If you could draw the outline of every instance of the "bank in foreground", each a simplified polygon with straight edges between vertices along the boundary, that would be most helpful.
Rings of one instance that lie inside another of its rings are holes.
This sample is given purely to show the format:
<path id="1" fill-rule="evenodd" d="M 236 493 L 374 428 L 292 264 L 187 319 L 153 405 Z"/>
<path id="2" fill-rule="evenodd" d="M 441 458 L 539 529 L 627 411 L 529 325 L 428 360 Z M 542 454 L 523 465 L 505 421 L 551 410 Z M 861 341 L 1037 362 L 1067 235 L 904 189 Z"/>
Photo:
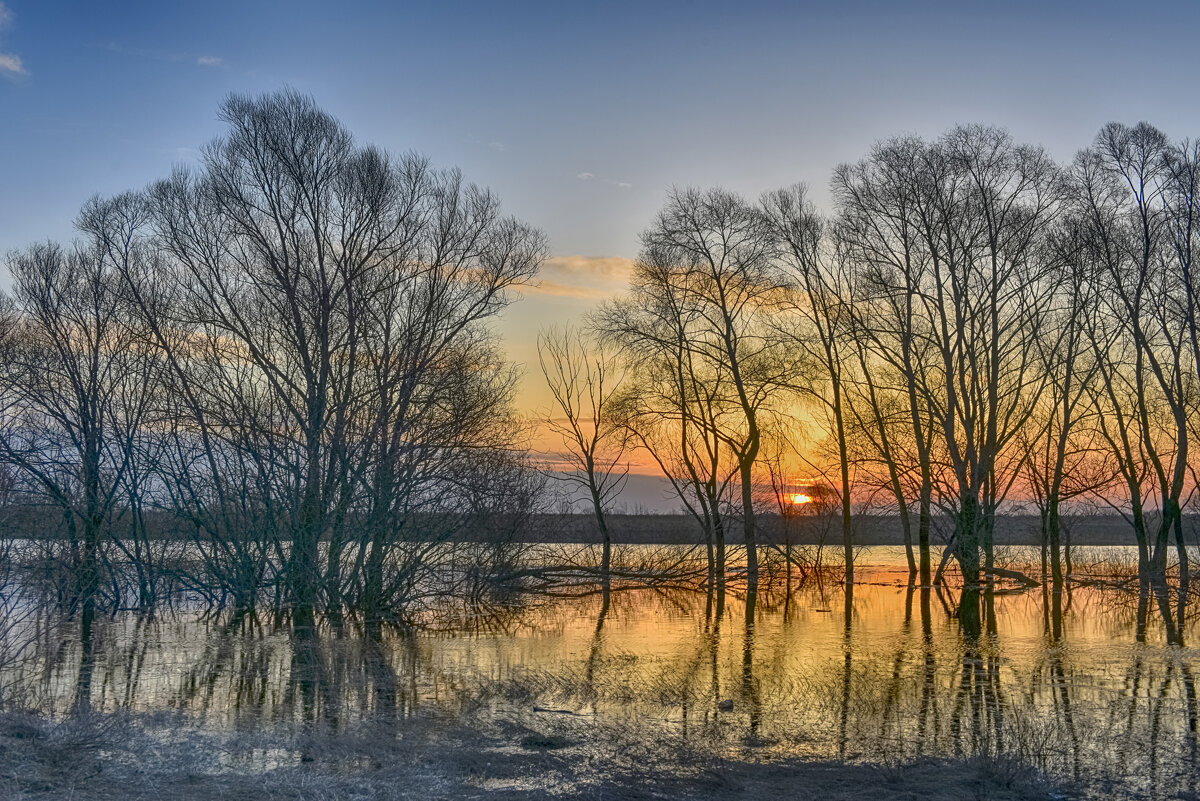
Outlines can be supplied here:
<path id="1" fill-rule="evenodd" d="M 175 727 L 179 720 L 169 715 L 99 714 L 56 722 L 28 713 L 9 712 L 0 716 L 0 797 L 15 799 L 69 798 L 85 801 L 172 799 L 425 799 L 649 799 L 672 798 L 719 799 L 813 798 L 986 799 L 997 801 L 1076 797 L 1009 759 L 930 759 L 904 764 L 810 761 L 776 757 L 749 747 L 742 755 L 721 757 L 693 749 L 683 740 L 645 738 L 624 728 L 550 720 L 554 713 L 543 713 L 540 726 L 533 720 L 476 721 L 476 727 L 436 720 L 411 721 L 401 729 L 367 726 L 333 736 L 312 733 L 281 737 L 259 732 L 217 737 L 189 727 Z"/>

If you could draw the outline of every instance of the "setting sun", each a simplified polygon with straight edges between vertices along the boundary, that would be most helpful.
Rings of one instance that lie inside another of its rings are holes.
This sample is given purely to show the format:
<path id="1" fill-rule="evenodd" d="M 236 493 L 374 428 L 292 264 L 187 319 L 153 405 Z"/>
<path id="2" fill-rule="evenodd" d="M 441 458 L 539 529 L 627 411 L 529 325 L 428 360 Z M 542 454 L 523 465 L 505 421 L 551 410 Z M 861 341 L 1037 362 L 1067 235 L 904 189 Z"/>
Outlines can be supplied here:
<path id="1" fill-rule="evenodd" d="M 799 493 L 791 495 L 791 503 L 794 505 L 801 505 L 810 503 L 813 499 L 812 497 L 806 494 Z"/>

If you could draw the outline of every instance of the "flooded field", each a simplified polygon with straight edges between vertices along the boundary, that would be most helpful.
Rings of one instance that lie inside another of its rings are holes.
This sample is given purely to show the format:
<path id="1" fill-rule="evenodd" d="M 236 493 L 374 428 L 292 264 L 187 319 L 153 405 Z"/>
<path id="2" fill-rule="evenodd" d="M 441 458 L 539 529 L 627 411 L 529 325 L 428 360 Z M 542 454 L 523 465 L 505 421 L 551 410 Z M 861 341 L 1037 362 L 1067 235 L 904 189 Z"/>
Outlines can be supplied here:
<path id="1" fill-rule="evenodd" d="M 521 596 L 499 609 L 425 630 L 366 629 L 349 621 L 298 635 L 271 618 L 210 614 L 198 609 L 168 610 L 153 617 L 124 613 L 98 619 L 84 632 L 79 621 L 32 613 L 10 620 L 3 683 L 6 698 L 57 720 L 85 713 L 122 713 L 152 721 L 159 729 L 234 738 L 259 733 L 290 737 L 286 749 L 264 744 L 228 751 L 229 764 L 267 766 L 311 759 L 296 732 L 352 733 L 367 725 L 394 738 L 431 720 L 471 726 L 513 726 L 537 748 L 620 736 L 725 758 L 764 760 L 797 758 L 899 765 L 923 759 L 974 758 L 1017 761 L 1088 797 L 1186 798 L 1199 791 L 1196 622 L 1190 613 L 1168 646 L 1167 623 L 1153 597 L 1140 604 L 1136 590 L 1076 586 L 1057 600 L 1043 587 L 982 597 L 982 630 L 964 632 L 950 592 L 909 587 L 901 549 L 880 548 L 864 551 L 850 607 L 837 584 L 772 585 L 751 598 L 733 588 L 722 594 L 670 589 L 576 587 L 561 597 Z"/>

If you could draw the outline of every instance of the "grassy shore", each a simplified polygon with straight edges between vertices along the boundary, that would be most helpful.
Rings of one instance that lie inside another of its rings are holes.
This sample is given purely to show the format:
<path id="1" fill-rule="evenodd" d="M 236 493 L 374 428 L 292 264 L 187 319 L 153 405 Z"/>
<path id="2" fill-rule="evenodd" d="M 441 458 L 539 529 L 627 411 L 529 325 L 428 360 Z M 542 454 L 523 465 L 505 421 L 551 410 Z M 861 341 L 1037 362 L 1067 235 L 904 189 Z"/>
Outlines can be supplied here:
<path id="1" fill-rule="evenodd" d="M 29 713 L 0 714 L 0 799 L 76 799 L 80 801 L 139 801 L 153 799 L 272 799 L 296 801 L 335 799 L 523 799 L 545 797 L 564 799 L 934 799 L 1040 799 L 1073 797 L 1052 788 L 1031 770 L 1005 759 L 928 760 L 905 764 L 806 761 L 758 756 L 749 746 L 743 755 L 716 757 L 677 742 L 654 741 L 624 729 L 559 734 L 524 723 L 490 719 L 473 723 L 418 719 L 333 733 L 302 727 L 290 733 L 211 733 L 173 716 L 84 715 L 53 722 Z"/>

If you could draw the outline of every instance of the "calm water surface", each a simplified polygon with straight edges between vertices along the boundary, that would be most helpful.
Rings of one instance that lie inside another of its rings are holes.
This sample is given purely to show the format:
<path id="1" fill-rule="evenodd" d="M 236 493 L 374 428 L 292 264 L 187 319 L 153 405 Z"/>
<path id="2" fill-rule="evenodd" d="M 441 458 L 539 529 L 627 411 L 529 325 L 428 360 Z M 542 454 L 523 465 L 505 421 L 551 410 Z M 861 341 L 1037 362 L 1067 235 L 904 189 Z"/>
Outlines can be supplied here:
<path id="1" fill-rule="evenodd" d="M 207 616 L 198 611 L 170 612 L 153 619 L 128 613 L 97 621 L 89 641 L 82 640 L 77 622 L 30 615 L 9 634 L 33 643 L 4 675 L 4 685 L 47 713 L 68 714 L 81 708 L 172 713 L 181 724 L 228 731 L 319 725 L 338 731 L 366 718 L 478 714 L 636 728 L 661 739 L 680 738 L 725 752 L 884 761 L 955 755 L 1014 755 L 1099 794 L 1169 797 L 1199 788 L 1195 618 L 1183 624 L 1183 646 L 1166 644 L 1166 624 L 1151 600 L 1140 642 L 1137 593 L 1076 587 L 1056 605 L 1042 588 L 994 596 L 980 636 L 965 632 L 953 613 L 957 597 L 907 588 L 902 549 L 874 548 L 864 553 L 848 615 L 840 586 L 761 591 L 747 617 L 745 595 L 630 589 L 584 592 L 580 598 L 518 598 L 511 607 L 441 631 L 410 634 L 326 626 L 300 639 L 270 621 Z"/>

